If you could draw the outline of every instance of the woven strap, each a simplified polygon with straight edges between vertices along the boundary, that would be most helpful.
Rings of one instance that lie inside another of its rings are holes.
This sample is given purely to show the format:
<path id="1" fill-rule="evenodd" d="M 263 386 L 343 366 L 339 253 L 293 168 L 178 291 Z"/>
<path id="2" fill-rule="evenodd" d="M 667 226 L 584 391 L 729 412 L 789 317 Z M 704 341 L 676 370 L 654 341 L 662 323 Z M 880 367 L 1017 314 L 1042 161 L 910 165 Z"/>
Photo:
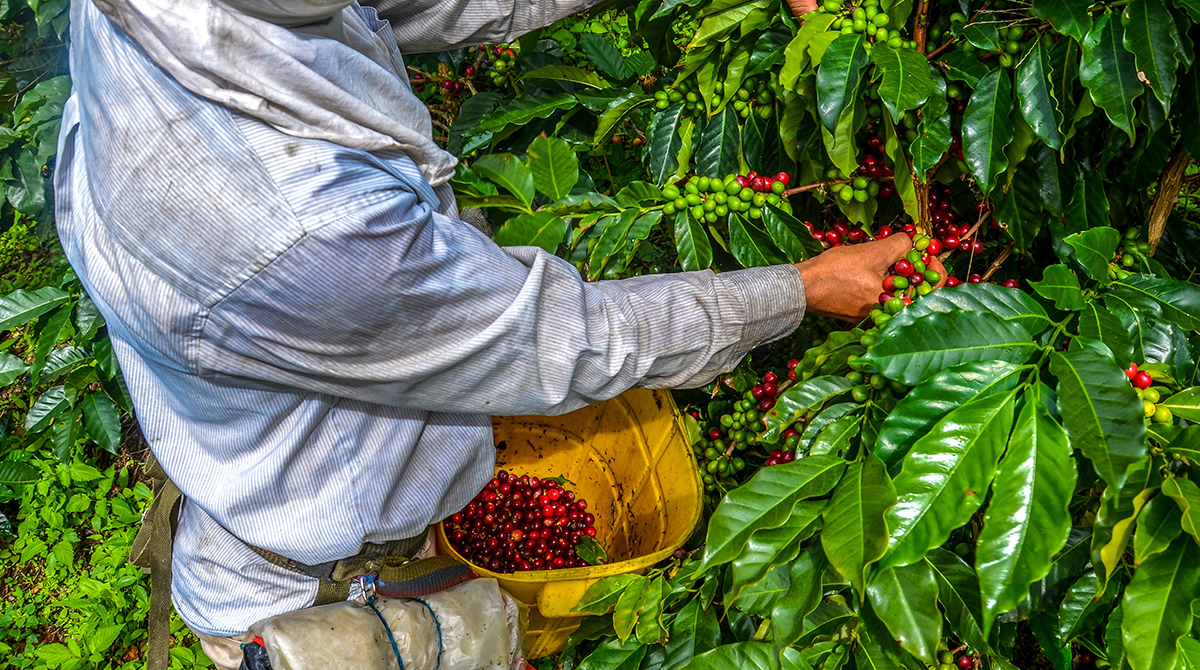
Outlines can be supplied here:
<path id="1" fill-rule="evenodd" d="M 143 515 L 142 523 L 131 547 L 130 561 L 151 575 L 151 583 L 147 645 L 147 670 L 166 670 L 169 665 L 171 596 L 171 577 L 172 547 L 182 495 L 179 489 L 168 478 L 151 452 L 146 462 L 146 473 L 152 480 L 153 502 Z"/>
<path id="2" fill-rule="evenodd" d="M 379 544 L 364 543 L 359 553 L 347 558 L 314 565 L 304 564 L 261 548 L 248 545 L 255 552 L 272 564 L 293 572 L 318 579 L 318 589 L 313 605 L 318 606 L 346 600 L 349 596 L 351 583 L 358 575 L 381 574 L 389 566 L 403 563 L 421 549 L 426 539 L 426 533 L 417 536 Z"/>

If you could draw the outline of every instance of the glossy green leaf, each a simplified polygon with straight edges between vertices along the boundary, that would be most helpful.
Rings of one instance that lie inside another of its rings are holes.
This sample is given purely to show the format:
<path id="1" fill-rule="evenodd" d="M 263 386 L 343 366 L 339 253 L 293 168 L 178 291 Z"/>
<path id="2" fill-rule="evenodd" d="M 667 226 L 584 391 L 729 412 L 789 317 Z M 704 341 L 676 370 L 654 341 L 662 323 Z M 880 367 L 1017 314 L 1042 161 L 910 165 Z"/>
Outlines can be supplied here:
<path id="1" fill-rule="evenodd" d="M 1096 19 L 1091 29 L 1082 41 L 1083 55 L 1080 67 L 1080 78 L 1095 104 L 1103 110 L 1113 125 L 1125 131 L 1132 143 L 1135 137 L 1133 101 L 1143 92 L 1134 57 L 1124 46 L 1124 29 L 1119 18 L 1107 12 Z"/>
<path id="2" fill-rule="evenodd" d="M 585 34 L 580 38 L 578 43 L 579 49 L 586 57 L 604 73 L 616 79 L 624 79 L 627 75 L 625 64 L 620 52 L 613 44 L 603 37 L 593 34 Z"/>
<path id="3" fill-rule="evenodd" d="M 899 135 L 889 116 L 883 114 L 882 119 L 884 127 L 884 152 L 897 174 L 901 175 L 901 179 L 893 179 L 893 184 L 904 208 L 905 213 L 914 220 L 919 219 L 920 215 L 915 186 L 911 177 L 912 169 L 907 154 L 900 148 Z M 867 215 L 860 220 L 863 224 L 871 224 L 874 219 L 874 199 L 869 199 L 865 204 Z M 858 205 L 857 200 L 852 200 L 851 205 Z M 842 207 L 844 212 L 847 207 Z"/>
<path id="4" fill-rule="evenodd" d="M 1055 149 L 1060 149 L 1064 140 L 1061 129 L 1063 117 L 1052 81 L 1052 64 L 1049 53 L 1049 40 L 1045 35 L 1038 39 L 1016 71 L 1017 96 L 1022 114 L 1033 130 L 1045 143 Z"/>
<path id="5" fill-rule="evenodd" d="M 772 650 L 771 644 L 760 642 L 741 642 L 722 646 L 695 657 L 679 670 L 727 670 L 734 667 L 747 670 L 778 670 L 780 666 L 779 655 Z"/>
<path id="6" fill-rule="evenodd" d="M 934 91 L 935 85 L 929 74 L 928 61 L 919 53 L 912 49 L 891 47 L 884 41 L 873 46 L 870 55 L 870 60 L 876 67 L 881 79 L 878 91 L 880 99 L 891 114 L 893 122 L 898 123 L 902 113 L 920 107 Z"/>
<path id="7" fill-rule="evenodd" d="M 975 571 L 956 555 L 948 550 L 939 547 L 931 550 L 924 559 L 931 567 L 938 586 L 938 600 L 945 612 L 946 619 L 951 629 L 958 638 L 976 650 L 986 650 L 990 647 L 979 623 L 982 619 L 979 583 Z"/>
<path id="8" fill-rule="evenodd" d="M 57 385 L 40 394 L 26 414 L 25 429 L 27 434 L 39 433 L 49 427 L 50 423 L 72 405 L 74 400 L 73 396 L 68 394 L 64 386 Z"/>
<path id="9" fill-rule="evenodd" d="M 858 167 L 858 154 L 859 146 L 857 138 L 858 131 L 864 126 L 866 106 L 861 98 L 856 98 L 842 113 L 833 132 L 826 129 L 823 124 L 819 125 L 819 129 L 826 152 L 830 161 L 841 170 L 847 173 L 855 171 Z"/>
<path id="10" fill-rule="evenodd" d="M 1193 637 L 1185 636 L 1179 639 L 1179 662 L 1176 667 L 1176 670 L 1200 670 L 1200 641 Z"/>
<path id="11" fill-rule="evenodd" d="M 33 290 L 19 289 L 0 297 L 0 333 L 25 324 L 34 318 L 46 313 L 65 303 L 69 299 L 70 295 L 62 290 L 49 286 Z"/>
<path id="12" fill-rule="evenodd" d="M 111 400 L 104 393 L 92 392 L 83 396 L 80 402 L 83 418 L 83 424 L 89 436 L 104 449 L 112 454 L 116 454 L 121 442 L 121 429 L 119 412 Z"/>
<path id="13" fill-rule="evenodd" d="M 1115 579 L 1109 580 L 1103 593 L 1097 593 L 1098 582 L 1095 574 L 1089 571 L 1077 580 L 1068 591 L 1059 609 L 1058 616 L 1059 636 L 1065 642 L 1080 636 L 1089 634 L 1101 621 L 1103 617 L 1111 608 L 1120 590 L 1121 580 Z"/>
<path id="14" fill-rule="evenodd" d="M 679 611 L 672 622 L 670 629 L 670 638 L 664 649 L 665 653 L 662 664 L 655 667 L 659 670 L 676 670 L 697 656 L 719 646 L 721 641 L 720 626 L 715 609 L 702 609 L 700 599 L 693 599 Z"/>
<path id="15" fill-rule="evenodd" d="M 1124 31 L 1123 42 L 1126 49 L 1134 55 L 1138 76 L 1143 78 L 1168 113 L 1175 90 L 1180 38 L 1174 19 L 1163 0 L 1131 0 L 1121 14 Z"/>
<path id="16" fill-rule="evenodd" d="M 825 52 L 817 72 L 816 87 L 819 116 L 828 132 L 834 132 L 843 113 L 858 96 L 862 81 L 863 70 L 868 63 L 869 57 L 865 48 L 866 40 L 863 34 L 859 33 L 842 34 L 833 41 Z"/>
<path id="17" fill-rule="evenodd" d="M 1169 495 L 1160 495 L 1151 499 L 1143 508 L 1139 515 L 1136 529 L 1133 536 L 1134 556 L 1138 562 L 1163 551 L 1182 533 L 1182 514 L 1179 507 Z"/>
<path id="18" fill-rule="evenodd" d="M 1061 264 L 1055 264 L 1045 268 L 1042 280 L 1028 282 L 1038 294 L 1053 301 L 1057 308 L 1067 310 L 1081 310 L 1084 306 L 1084 301 L 1078 278 L 1075 273 L 1066 266 Z"/>
<path id="19" fill-rule="evenodd" d="M 1200 594 L 1200 547 L 1189 537 L 1181 536 L 1174 541 L 1167 550 L 1150 557 L 1139 565 L 1126 589 L 1122 603 L 1123 613 L 1122 630 L 1127 660 L 1133 670 L 1156 670 L 1160 668 L 1174 668 L 1178 653 L 1177 643 L 1192 627 L 1192 603 Z"/>
<path id="20" fill-rule="evenodd" d="M 738 159 L 741 149 L 741 139 L 738 113 L 731 105 L 707 120 L 696 144 L 692 160 L 697 174 L 713 176 L 723 176 L 738 171 L 739 163 Z"/>
<path id="21" fill-rule="evenodd" d="M 631 637 L 624 642 L 614 638 L 603 643 L 581 661 L 577 668 L 579 670 L 637 670 L 648 648 L 635 638 Z"/>
<path id="22" fill-rule="evenodd" d="M 575 66 L 550 64 L 532 70 L 524 74 L 524 79 L 544 79 L 558 81 L 564 81 L 582 85 L 597 89 L 609 88 L 610 84 L 593 72 Z"/>
<path id="23" fill-rule="evenodd" d="M 947 368 L 971 361 L 997 360 L 1020 364 L 1026 361 L 1038 348 L 1022 325 L 987 312 L 932 312 L 915 318 L 902 328 L 887 324 L 877 342 L 864 358 L 875 368 L 887 377 L 914 386 L 929 376 Z"/>
<path id="24" fill-rule="evenodd" d="M 784 50 L 784 64 L 779 72 L 779 82 L 786 89 L 794 89 L 797 81 L 809 68 L 811 61 L 809 50 L 810 44 L 815 37 L 825 34 L 829 26 L 835 19 L 835 15 L 819 13 L 811 13 Z"/>
<path id="25" fill-rule="evenodd" d="M 768 203 L 762 210 L 762 221 L 769 235 L 777 247 L 784 252 L 788 262 L 797 263 L 815 256 L 824 251 L 821 242 L 815 239 L 807 227 L 792 215 Z"/>
<path id="26" fill-rule="evenodd" d="M 743 267 L 753 267 L 777 265 L 787 262 L 784 255 L 774 244 L 769 235 L 749 220 L 736 213 L 729 213 L 728 220 L 730 251 Z"/>
<path id="27" fill-rule="evenodd" d="M 54 348 L 68 327 L 72 308 L 68 303 L 39 320 L 34 359 L 30 366 L 32 373 L 30 383 L 35 386 L 41 383 L 40 372 L 45 363 L 47 357 Z"/>
<path id="28" fill-rule="evenodd" d="M 1123 371 L 1111 360 L 1090 349 L 1081 349 L 1064 353 L 1055 352 L 1051 357 L 1050 370 L 1058 379 L 1058 408 L 1073 448 L 1079 449 L 1090 459 L 1098 474 L 1111 485 L 1120 486 L 1124 481 L 1129 464 L 1146 457 L 1146 433 L 1141 404 Z"/>
<path id="29" fill-rule="evenodd" d="M 588 614 L 601 615 L 607 613 L 616 603 L 622 593 L 635 582 L 643 578 L 642 576 L 633 574 L 619 574 L 604 578 L 589 587 L 573 610 L 575 611 Z"/>
<path id="30" fill-rule="evenodd" d="M 1009 74 L 1005 69 L 997 67 L 982 78 L 972 94 L 963 117 L 963 141 L 964 159 L 970 167 L 981 190 L 987 196 L 998 183 L 997 176 L 1008 168 L 1008 160 L 1005 150 L 1014 137 L 1014 128 L 1010 117 L 1013 108 L 1012 85 Z"/>
<path id="31" fill-rule="evenodd" d="M 41 372 L 42 382 L 51 381 L 71 370 L 77 366 L 91 360 L 91 355 L 82 347 L 71 345 L 55 349 L 50 353 Z M 5 355 L 0 354 L 0 383 L 4 383 Z"/>
<path id="32" fill-rule="evenodd" d="M 1121 239 L 1121 233 L 1113 228 L 1105 226 L 1084 231 L 1064 238 L 1064 242 L 1073 248 L 1076 258 L 1085 269 L 1091 278 L 1102 283 L 1108 283 L 1108 265 L 1113 257 Z"/>
<path id="33" fill-rule="evenodd" d="M 693 271 L 707 269 L 711 266 L 713 258 L 712 246 L 705 229 L 686 209 L 676 213 L 675 220 L 674 238 L 681 268 L 685 271 Z"/>
<path id="34" fill-rule="evenodd" d="M 979 60 L 976 55 L 959 49 L 955 49 L 945 54 L 939 59 L 938 64 L 945 72 L 947 80 L 964 82 L 967 86 L 972 88 L 976 86 L 982 78 L 988 74 L 989 70 L 987 65 Z"/>
<path id="35" fill-rule="evenodd" d="M 1046 402 L 1053 402 L 1049 389 L 1039 383 L 1027 391 L 1004 457 L 1000 463 L 992 490 L 992 501 L 985 514 L 976 549 L 975 567 L 979 577 L 984 609 L 983 630 L 987 632 L 998 615 L 1013 609 L 1028 595 L 1030 585 L 1048 574 L 1053 557 L 1064 545 L 1071 525 L 1068 508 L 1076 483 L 1076 469 L 1066 432 L 1051 415 Z"/>
<path id="36" fill-rule="evenodd" d="M 569 194 L 579 180 L 579 161 L 571 147 L 566 141 L 556 138 L 538 136 L 530 144 L 526 151 L 535 188 L 553 200 L 557 200 Z"/>
<path id="37" fill-rule="evenodd" d="M 521 214 L 511 218 L 493 235 L 493 241 L 500 246 L 538 246 L 549 253 L 555 253 L 559 246 L 563 242 L 566 231 L 566 221 L 549 211 L 541 210 L 528 214 Z"/>
<path id="38" fill-rule="evenodd" d="M 1200 330 L 1200 286 L 1192 282 L 1158 278 L 1150 275 L 1138 274 L 1115 283 L 1117 295 L 1138 306 L 1153 302 L 1161 309 L 1163 318 L 1189 331 Z"/>
<path id="39" fill-rule="evenodd" d="M 524 125 L 537 118 L 546 118 L 557 110 L 573 107 L 579 103 L 574 96 L 564 93 L 552 93 L 545 92 L 531 94 L 524 97 L 515 99 L 496 110 L 474 129 L 473 134 L 495 133 L 503 130 L 511 125 Z"/>
<path id="40" fill-rule="evenodd" d="M 791 565 L 789 572 L 789 591 L 775 603 L 771 615 L 774 637 L 777 648 L 792 645 L 804 632 L 804 620 L 816 608 L 822 597 L 823 579 L 828 563 L 819 542 L 812 542 Z"/>
<path id="41" fill-rule="evenodd" d="M 977 313 L 987 312 L 1006 321 L 1018 324 L 1032 337 L 1044 331 L 1051 324 L 1045 311 L 1034 299 L 1022 291 L 1009 289 L 985 283 L 976 285 L 965 284 L 950 290 L 935 290 L 892 317 L 885 326 L 884 333 L 898 332 L 905 328 L 917 318 L 932 313 L 966 312 Z"/>
<path id="42" fill-rule="evenodd" d="M 1079 315 L 1078 332 L 1080 336 L 1093 339 L 1102 342 L 1113 352 L 1115 361 L 1118 366 L 1124 368 L 1133 362 L 1134 349 L 1128 333 L 1119 318 L 1103 306 L 1095 302 L 1090 302 L 1084 306 Z"/>
<path id="43" fill-rule="evenodd" d="M 823 531 L 820 536 L 824 551 L 830 563 L 860 594 L 864 594 L 865 568 L 880 558 L 886 552 L 888 532 L 884 514 L 896 503 L 896 492 L 884 465 L 878 458 L 868 455 L 865 459 L 848 465 L 844 474 L 822 515 L 824 519 Z"/>
<path id="44" fill-rule="evenodd" d="M 1087 0 L 1035 0 L 1032 4 L 1033 13 L 1039 17 L 1048 21 L 1059 32 L 1073 37 L 1078 41 L 1082 42 L 1086 34 L 1090 31 L 1093 22 L 1088 9 L 1091 5 Z"/>
<path id="45" fill-rule="evenodd" d="M 726 494 L 710 520 L 701 571 L 731 561 L 739 555 L 748 540 L 756 531 L 778 527 L 784 523 L 799 500 L 824 494 L 833 488 L 841 476 L 846 464 L 844 460 L 833 456 L 812 456 L 758 471 L 748 482 Z"/>
<path id="46" fill-rule="evenodd" d="M 682 147 L 683 139 L 680 132 L 683 121 L 683 103 L 678 103 L 655 115 L 647 132 L 647 146 L 644 156 L 644 160 L 655 183 L 664 184 L 675 174 L 679 167 L 678 155 Z"/>
<path id="47" fill-rule="evenodd" d="M 1100 506 L 1093 526 L 1092 541 L 1092 561 L 1102 588 L 1105 581 L 1115 572 L 1121 561 L 1133 532 L 1136 520 L 1145 505 L 1157 492 L 1163 480 L 1159 470 L 1162 464 L 1160 459 L 1143 458 L 1129 467 L 1127 479 L 1122 486 L 1107 486 L 1102 493 Z"/>
<path id="48" fill-rule="evenodd" d="M 1019 158 L 1011 158 L 1009 174 L 1013 177 L 1006 191 L 992 194 L 996 209 L 992 214 L 996 221 L 1004 225 L 1007 232 L 1014 242 L 1014 249 L 1019 252 L 1031 251 L 1038 246 L 1039 235 L 1046 217 L 1042 210 L 1041 195 L 1039 189 L 1041 184 L 1036 175 L 1035 167 L 1027 162 L 1019 162 Z M 1010 156 L 1019 143 L 1032 142 L 1033 138 L 1022 122 L 1019 127 L 1026 130 L 1018 134 L 1018 140 L 1009 146 Z"/>
<path id="49" fill-rule="evenodd" d="M 941 614 L 937 608 L 938 587 L 930 564 L 923 560 L 911 565 L 882 569 L 873 576 L 866 589 L 873 609 L 902 648 L 928 664 L 935 664 L 937 647 L 941 637 Z"/>
<path id="50" fill-rule="evenodd" d="M 28 370 L 28 366 L 19 358 L 7 353 L 0 352 L 0 388 L 9 385 Z"/>
<path id="51" fill-rule="evenodd" d="M 965 363 L 942 371 L 930 377 L 907 393 L 888 415 L 879 433 L 874 452 L 893 473 L 898 472 L 901 461 L 916 441 L 925 435 L 950 411 L 975 398 L 1010 391 L 1017 385 L 1021 368 L 997 359 Z"/>
<path id="52" fill-rule="evenodd" d="M 809 454 L 827 454 L 846 455 L 850 449 L 850 441 L 861 433 L 863 422 L 863 416 L 845 416 L 834 421 L 822 430 L 809 448 Z"/>
<path id="53" fill-rule="evenodd" d="M 1080 232 L 1092 229 L 1101 229 L 1109 224 L 1110 206 L 1103 179 L 1094 170 L 1082 170 L 1075 182 L 1063 219 L 1067 233 Z"/>
<path id="54" fill-rule="evenodd" d="M 593 139 L 593 148 L 601 148 L 618 129 L 619 124 L 636 108 L 652 104 L 655 99 L 650 95 L 631 91 L 614 98 L 601 115 Z"/>
<path id="55" fill-rule="evenodd" d="M 1200 488 L 1192 480 L 1171 477 L 1164 480 L 1162 487 L 1162 493 L 1173 501 L 1181 513 L 1180 528 L 1200 544 Z"/>
<path id="56" fill-rule="evenodd" d="M 4 460 L 0 462 L 0 484 L 7 485 L 17 485 L 33 483 L 39 480 L 41 476 L 37 469 L 27 463 L 13 460 Z"/>
<path id="57" fill-rule="evenodd" d="M 921 121 L 917 129 L 917 137 L 910 146 L 910 152 L 912 156 L 913 170 L 920 175 L 924 175 L 935 167 L 948 150 L 952 141 L 951 119 L 949 113 L 949 104 L 946 94 L 946 84 L 939 75 L 933 78 L 935 87 L 921 111 Z"/>
<path id="58" fill-rule="evenodd" d="M 770 613 L 775 603 L 787 593 L 790 587 L 788 569 L 788 565 L 781 565 L 768 570 L 761 580 L 742 589 L 739 596 L 734 600 L 727 595 L 724 601 L 729 608 L 758 617 L 765 617 Z"/>
<path id="59" fill-rule="evenodd" d="M 880 563 L 880 569 L 914 563 L 922 558 L 928 550 L 945 542 L 951 531 L 963 525 L 982 504 L 1011 429 L 1014 409 L 1014 392 L 976 398 L 951 411 L 927 434 L 916 442 L 905 458 L 901 471 L 895 479 L 898 502 L 888 513 L 887 522 L 890 533 L 889 548 Z"/>
<path id="60" fill-rule="evenodd" d="M 643 608 L 650 598 L 661 598 L 661 588 L 655 589 L 656 581 L 646 577 L 641 577 L 631 583 L 628 588 L 622 591 L 617 599 L 613 613 L 613 627 L 618 638 L 623 642 L 630 640 L 636 627 Z"/>
<path id="61" fill-rule="evenodd" d="M 528 167 L 511 154 L 489 154 L 480 158 L 472 165 L 472 169 L 479 174 L 501 186 L 519 199 L 527 206 L 531 204 L 535 195 L 533 175 Z"/>
<path id="62" fill-rule="evenodd" d="M 751 535 L 742 552 L 731 562 L 731 583 L 725 595 L 728 602 L 736 601 L 746 587 L 756 584 L 774 567 L 792 561 L 800 551 L 800 543 L 812 535 L 820 526 L 819 519 L 827 505 L 826 501 L 798 501 L 783 524 L 775 528 L 763 529 Z"/>
<path id="63" fill-rule="evenodd" d="M 781 433 L 790 425 L 800 418 L 802 414 L 810 409 L 821 405 L 831 398 L 849 390 L 854 384 L 842 376 L 827 375 L 813 378 L 790 386 L 777 396 L 775 406 L 765 414 L 764 420 L 767 430 L 763 437 L 768 441 L 776 441 Z"/>

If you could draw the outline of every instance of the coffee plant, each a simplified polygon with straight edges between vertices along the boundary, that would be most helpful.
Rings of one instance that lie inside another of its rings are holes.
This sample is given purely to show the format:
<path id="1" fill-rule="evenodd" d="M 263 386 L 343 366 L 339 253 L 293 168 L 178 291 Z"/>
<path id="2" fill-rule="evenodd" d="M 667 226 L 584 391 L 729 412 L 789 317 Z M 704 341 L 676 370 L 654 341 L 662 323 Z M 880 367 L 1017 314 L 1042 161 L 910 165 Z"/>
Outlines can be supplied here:
<path id="1" fill-rule="evenodd" d="M 643 0 L 627 11 L 632 34 L 624 50 L 602 40 L 570 42 L 548 30 L 483 50 L 497 85 L 465 99 L 446 134 L 447 145 L 465 158 L 453 183 L 462 208 L 483 208 L 501 245 L 535 245 L 568 258 L 591 281 L 682 270 L 722 270 L 803 261 L 831 247 L 907 233 L 916 247 L 881 285 L 880 304 L 864 322 L 847 326 L 812 318 L 795 336 L 762 349 L 701 392 L 680 392 L 709 509 L 706 528 L 668 564 L 648 573 L 605 578 L 591 588 L 577 609 L 589 614 L 562 659 L 581 668 L 1106 668 L 1145 670 L 1200 667 L 1194 603 L 1200 595 L 1200 493 L 1193 468 L 1200 453 L 1200 286 L 1195 285 L 1197 230 L 1185 205 L 1200 148 L 1200 73 L 1194 65 L 1200 8 L 1188 1 L 828 0 L 800 18 L 778 0 Z"/>

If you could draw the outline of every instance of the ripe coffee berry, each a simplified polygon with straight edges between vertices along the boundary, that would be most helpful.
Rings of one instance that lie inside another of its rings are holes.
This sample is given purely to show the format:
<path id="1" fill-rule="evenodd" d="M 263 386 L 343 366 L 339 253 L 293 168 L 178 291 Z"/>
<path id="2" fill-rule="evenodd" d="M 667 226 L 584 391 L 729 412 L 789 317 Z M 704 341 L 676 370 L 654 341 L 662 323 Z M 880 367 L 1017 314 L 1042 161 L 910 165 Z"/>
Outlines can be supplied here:
<path id="1" fill-rule="evenodd" d="M 1140 371 L 1135 374 L 1131 380 L 1132 385 L 1136 388 L 1144 390 L 1148 388 L 1153 384 L 1153 380 L 1148 373 L 1144 371 Z"/>
<path id="2" fill-rule="evenodd" d="M 583 538 L 596 536 L 595 516 L 585 512 L 588 503 L 554 481 L 525 476 L 517 478 L 501 470 L 468 505 L 442 522 L 448 538 L 457 551 L 472 563 L 495 572 L 509 573 L 517 571 L 582 567 L 587 564 L 577 555 L 575 548 Z"/>

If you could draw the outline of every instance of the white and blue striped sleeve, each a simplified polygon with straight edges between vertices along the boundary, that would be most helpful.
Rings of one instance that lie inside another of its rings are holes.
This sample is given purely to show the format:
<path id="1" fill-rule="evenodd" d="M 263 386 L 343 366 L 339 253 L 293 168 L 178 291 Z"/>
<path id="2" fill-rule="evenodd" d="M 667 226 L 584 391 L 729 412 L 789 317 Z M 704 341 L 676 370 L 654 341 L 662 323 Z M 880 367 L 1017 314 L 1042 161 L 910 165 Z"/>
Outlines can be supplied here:
<path id="1" fill-rule="evenodd" d="M 326 225 L 311 230 L 209 311 L 198 359 L 201 374 L 272 382 L 382 404 L 448 412 L 482 414 L 557 413 L 612 397 L 633 386 L 665 388 L 694 387 L 733 367 L 749 349 L 793 332 L 804 314 L 804 288 L 797 269 L 789 265 L 716 274 L 706 271 L 585 283 L 571 264 L 533 247 L 501 248 L 468 225 L 433 211 L 410 192 L 395 190 L 364 194 L 359 204 Z"/>
<path id="2" fill-rule="evenodd" d="M 374 7 L 381 18 L 388 20 L 391 24 L 401 51 L 405 53 L 421 53 L 447 50 L 458 47 L 509 41 L 531 31 L 548 25 L 573 13 L 582 12 L 601 0 L 367 0 L 361 4 Z"/>

